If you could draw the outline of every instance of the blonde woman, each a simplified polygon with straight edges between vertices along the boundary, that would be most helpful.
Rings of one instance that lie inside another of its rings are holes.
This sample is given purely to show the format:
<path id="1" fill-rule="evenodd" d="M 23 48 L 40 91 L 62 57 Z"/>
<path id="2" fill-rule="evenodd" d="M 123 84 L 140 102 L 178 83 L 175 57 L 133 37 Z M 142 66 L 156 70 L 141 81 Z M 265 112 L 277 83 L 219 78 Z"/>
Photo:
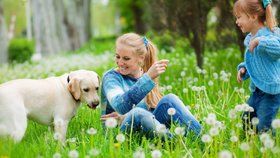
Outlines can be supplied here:
<path id="1" fill-rule="evenodd" d="M 198 136 L 201 130 L 201 126 L 199 123 L 176 95 L 169 94 L 163 97 L 159 91 L 157 79 L 158 76 L 165 72 L 168 64 L 168 60 L 161 60 L 157 61 L 157 55 L 156 57 L 157 50 L 153 43 L 146 38 L 134 33 L 128 33 L 119 37 L 116 41 L 116 51 L 115 60 L 117 67 L 106 72 L 102 80 L 101 101 L 102 99 L 103 113 L 101 119 L 104 120 L 110 117 L 115 117 L 122 118 L 121 121 L 120 129 L 125 132 L 131 129 L 135 131 L 141 131 L 145 133 L 153 133 L 157 131 L 157 127 L 161 127 L 164 125 L 169 128 L 172 120 L 182 126 L 186 127 L 186 133 L 192 132 Z M 168 114 L 168 109 L 172 112 Z M 130 128 L 132 124 L 134 128 Z"/>

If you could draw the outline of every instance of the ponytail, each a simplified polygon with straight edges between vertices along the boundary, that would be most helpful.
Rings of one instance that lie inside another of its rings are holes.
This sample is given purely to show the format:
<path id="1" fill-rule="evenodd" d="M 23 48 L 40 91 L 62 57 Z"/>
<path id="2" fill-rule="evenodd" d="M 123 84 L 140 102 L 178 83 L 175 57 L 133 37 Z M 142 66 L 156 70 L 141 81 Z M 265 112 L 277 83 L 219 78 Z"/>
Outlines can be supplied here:
<path id="1" fill-rule="evenodd" d="M 146 45 L 147 52 L 145 57 L 143 69 L 144 72 L 147 72 L 152 65 L 157 61 L 157 57 L 156 52 L 157 52 L 157 48 L 149 41 Z M 150 109 L 151 108 L 155 108 L 157 105 L 159 101 L 162 97 L 162 95 L 159 90 L 158 81 L 157 77 L 154 81 L 156 84 L 156 85 L 147 96 L 146 98 L 146 102 Z"/>
<path id="2" fill-rule="evenodd" d="M 271 4 L 268 4 L 265 9 L 266 19 L 266 23 L 268 28 L 272 31 L 273 31 L 273 28 L 277 26 L 276 18 L 274 16 L 272 11 L 272 7 Z"/>

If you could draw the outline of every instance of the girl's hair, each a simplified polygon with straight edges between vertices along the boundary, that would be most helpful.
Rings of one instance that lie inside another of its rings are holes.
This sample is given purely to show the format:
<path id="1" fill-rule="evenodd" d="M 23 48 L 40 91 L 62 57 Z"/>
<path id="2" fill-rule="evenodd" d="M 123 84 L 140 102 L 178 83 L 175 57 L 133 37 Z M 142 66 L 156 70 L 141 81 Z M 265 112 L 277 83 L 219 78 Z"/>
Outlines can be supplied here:
<path id="1" fill-rule="evenodd" d="M 150 41 L 149 41 L 145 43 L 144 41 L 148 39 L 143 39 L 146 37 L 141 37 L 141 36 L 135 33 L 127 33 L 117 38 L 116 43 L 116 47 L 121 46 L 126 48 L 130 50 L 137 55 L 144 55 L 145 57 L 144 62 L 143 64 L 139 63 L 135 63 L 135 64 L 139 64 L 142 66 L 143 70 L 144 73 L 148 71 L 151 66 L 157 61 L 157 49 L 154 44 Z M 154 78 L 154 83 L 155 81 L 156 85 L 152 90 L 146 97 L 146 102 L 150 109 L 151 108 L 155 108 L 162 97 L 162 95 L 159 90 L 158 84 L 158 80 Z"/>
<path id="2" fill-rule="evenodd" d="M 268 4 L 266 8 L 263 7 L 262 2 L 261 0 L 237 0 L 234 5 L 233 11 L 235 15 L 239 13 L 244 13 L 248 15 L 248 16 L 253 15 L 258 15 L 258 20 L 263 23 L 267 22 L 266 23 L 266 24 L 269 28 L 272 32 L 273 31 L 273 27 L 277 26 L 277 23 L 275 18 L 273 14 L 271 4 Z"/>

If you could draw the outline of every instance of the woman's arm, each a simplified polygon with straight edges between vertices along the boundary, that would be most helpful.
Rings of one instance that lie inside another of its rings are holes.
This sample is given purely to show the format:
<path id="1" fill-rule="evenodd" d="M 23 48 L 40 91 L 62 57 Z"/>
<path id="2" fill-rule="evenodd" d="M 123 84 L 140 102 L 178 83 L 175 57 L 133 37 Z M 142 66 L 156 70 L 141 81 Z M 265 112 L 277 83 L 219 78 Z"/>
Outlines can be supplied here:
<path id="1" fill-rule="evenodd" d="M 128 91 L 124 92 L 123 86 L 122 79 L 112 74 L 108 74 L 104 76 L 102 84 L 102 87 L 105 95 L 110 104 L 115 111 L 121 114 L 125 114 L 126 113 L 132 109 L 133 105 L 137 105 L 154 87 L 155 85 L 154 81 L 146 74 L 145 74 L 140 78 L 138 80 L 134 85 L 130 87 Z"/>

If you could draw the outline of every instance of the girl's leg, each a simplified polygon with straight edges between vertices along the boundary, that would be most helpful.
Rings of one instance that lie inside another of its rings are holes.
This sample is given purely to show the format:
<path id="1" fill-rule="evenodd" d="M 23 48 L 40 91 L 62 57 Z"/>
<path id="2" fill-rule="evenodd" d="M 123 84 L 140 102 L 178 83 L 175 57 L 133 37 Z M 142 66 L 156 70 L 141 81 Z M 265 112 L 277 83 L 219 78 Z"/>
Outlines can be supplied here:
<path id="1" fill-rule="evenodd" d="M 262 99 L 259 103 L 258 109 L 257 111 L 257 115 L 259 119 L 259 123 L 257 127 L 259 133 L 260 132 L 265 132 L 271 129 L 271 124 L 273 120 L 276 116 L 279 109 L 280 103 L 280 94 L 274 95 L 269 94 L 265 93 Z"/>
<path id="2" fill-rule="evenodd" d="M 191 113 L 185 106 L 183 103 L 176 95 L 172 94 L 167 94 L 169 95 L 164 96 L 159 102 L 156 108 L 153 112 L 153 113 L 158 121 L 163 124 L 164 124 L 168 127 L 170 127 L 171 120 L 171 116 L 169 115 L 168 115 L 167 111 L 169 108 L 173 108 L 177 111 L 176 112 L 172 117 L 172 120 L 175 122 L 179 123 L 182 126 L 186 126 L 186 131 L 188 132 L 189 130 L 193 131 L 196 135 L 199 135 L 201 131 L 201 126 L 199 123 Z"/>
<path id="3" fill-rule="evenodd" d="M 144 131 L 145 135 L 147 132 L 148 136 L 149 136 L 153 137 L 156 131 L 156 127 L 160 125 L 160 123 L 159 121 L 155 119 L 154 115 L 149 111 L 145 109 L 138 107 L 136 107 L 127 113 L 124 119 L 121 124 L 120 128 L 122 132 L 126 132 L 129 133 L 131 129 L 134 131 Z"/>

